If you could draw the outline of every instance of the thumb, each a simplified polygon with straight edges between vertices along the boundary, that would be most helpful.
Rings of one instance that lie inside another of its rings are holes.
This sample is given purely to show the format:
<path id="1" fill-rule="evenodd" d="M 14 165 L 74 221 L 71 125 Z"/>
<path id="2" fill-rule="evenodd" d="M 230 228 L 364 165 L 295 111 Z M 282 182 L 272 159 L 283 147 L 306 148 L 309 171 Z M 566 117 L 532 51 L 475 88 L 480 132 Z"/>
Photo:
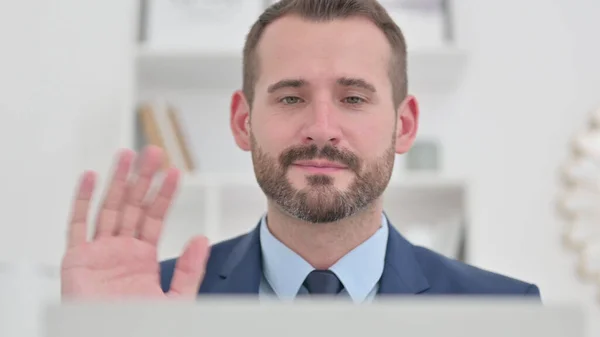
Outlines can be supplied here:
<path id="1" fill-rule="evenodd" d="M 206 265 L 209 254 L 209 246 L 208 239 L 204 236 L 198 236 L 191 239 L 187 245 L 183 253 L 178 259 L 176 263 L 170 289 L 168 295 L 178 297 L 195 297 L 202 281 L 204 277 Z"/>

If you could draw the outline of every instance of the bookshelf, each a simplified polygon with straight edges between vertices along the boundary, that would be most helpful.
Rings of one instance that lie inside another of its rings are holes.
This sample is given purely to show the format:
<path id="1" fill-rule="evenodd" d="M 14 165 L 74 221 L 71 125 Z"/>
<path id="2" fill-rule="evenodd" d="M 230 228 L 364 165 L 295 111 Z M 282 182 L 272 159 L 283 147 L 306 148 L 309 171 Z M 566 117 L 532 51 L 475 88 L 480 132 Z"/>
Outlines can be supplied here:
<path id="1" fill-rule="evenodd" d="M 214 39 L 204 43 L 154 43 L 150 39 L 137 44 L 134 60 L 135 74 L 135 98 L 137 102 L 159 99 L 171 102 L 182 112 L 181 123 L 185 128 L 188 143 L 195 157 L 197 170 L 184 176 L 178 196 L 170 213 L 160 252 L 162 258 L 177 256 L 190 236 L 204 233 L 214 243 L 246 232 L 255 226 L 265 210 L 266 200 L 255 179 L 250 154 L 239 150 L 233 140 L 229 126 L 229 101 L 232 93 L 242 85 L 242 44 L 232 47 L 230 42 L 218 48 Z M 443 173 L 417 174 L 404 171 L 400 158 L 385 196 L 386 212 L 395 226 L 411 239 L 454 257 L 460 242 L 460 235 L 468 224 L 468 183 L 459 177 L 444 177 Z M 467 63 L 467 53 L 455 44 L 447 41 L 438 45 L 416 45 L 408 50 L 409 91 L 418 96 L 429 97 L 449 94 L 458 86 Z M 129 125 L 124 136 L 134 148 L 139 148 L 139 131 L 134 113 L 124 121 Z M 433 239 L 422 234 L 425 229 L 437 233 Z M 199 28 L 197 36 L 206 36 L 207 32 Z M 239 41 L 241 36 L 231 37 Z"/>

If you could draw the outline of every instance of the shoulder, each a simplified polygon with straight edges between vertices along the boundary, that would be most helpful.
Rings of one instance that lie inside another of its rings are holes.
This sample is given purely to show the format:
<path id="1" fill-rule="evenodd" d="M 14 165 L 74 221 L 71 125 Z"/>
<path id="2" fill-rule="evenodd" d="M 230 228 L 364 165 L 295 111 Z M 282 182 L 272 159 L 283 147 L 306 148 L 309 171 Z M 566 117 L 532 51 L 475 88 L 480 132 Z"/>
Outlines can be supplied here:
<path id="1" fill-rule="evenodd" d="M 482 269 L 442 255 L 422 247 L 414 246 L 415 257 L 430 285 L 429 293 L 440 294 L 463 294 L 486 295 L 524 295 L 536 297 L 540 297 L 540 291 L 537 285 L 521 280 L 497 273 Z"/>
<path id="2" fill-rule="evenodd" d="M 203 283 L 209 282 L 214 278 L 218 276 L 220 269 L 232 250 L 244 235 L 241 235 L 215 244 L 210 247 L 210 254 L 207 263 L 205 275 Z M 177 257 L 160 262 L 160 278 L 161 286 L 164 292 L 168 292 L 170 285 L 177 262 Z"/>

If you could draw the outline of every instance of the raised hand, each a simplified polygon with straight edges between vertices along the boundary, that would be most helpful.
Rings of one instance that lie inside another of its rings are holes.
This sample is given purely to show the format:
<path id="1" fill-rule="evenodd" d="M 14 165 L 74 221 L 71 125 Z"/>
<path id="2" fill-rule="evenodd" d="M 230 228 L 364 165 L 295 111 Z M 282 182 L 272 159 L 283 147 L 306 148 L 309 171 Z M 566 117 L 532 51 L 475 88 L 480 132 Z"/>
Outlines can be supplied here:
<path id="1" fill-rule="evenodd" d="M 136 171 L 131 174 L 136 154 L 128 149 L 119 153 L 115 169 L 105 198 L 100 207 L 95 223 L 95 231 L 92 238 L 88 240 L 90 202 L 95 186 L 95 173 L 86 171 L 82 176 L 76 194 L 68 231 L 68 246 L 62 262 L 61 275 L 61 291 L 64 298 L 86 299 L 123 298 L 127 297 L 148 298 L 181 297 L 194 298 L 203 278 L 208 252 L 208 240 L 202 236 L 192 238 L 177 263 L 169 292 L 165 294 L 160 287 L 157 247 L 163 228 L 164 219 L 170 206 L 178 185 L 179 172 L 173 168 L 164 173 L 164 179 L 155 196 L 148 198 L 152 183 L 162 164 L 162 151 L 155 147 L 147 147 L 144 152 Z"/>

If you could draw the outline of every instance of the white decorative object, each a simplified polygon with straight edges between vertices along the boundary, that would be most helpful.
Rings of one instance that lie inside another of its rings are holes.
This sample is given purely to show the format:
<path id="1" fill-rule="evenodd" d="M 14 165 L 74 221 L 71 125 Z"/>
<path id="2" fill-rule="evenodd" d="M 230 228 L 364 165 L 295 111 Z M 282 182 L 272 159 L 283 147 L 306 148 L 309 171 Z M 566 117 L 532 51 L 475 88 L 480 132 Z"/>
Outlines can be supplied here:
<path id="1" fill-rule="evenodd" d="M 217 50 L 241 50 L 246 35 L 251 26 L 264 8 L 263 0 L 148 0 L 148 5 L 145 31 L 146 45 L 175 48 L 192 48 L 212 51 Z"/>
<path id="2" fill-rule="evenodd" d="M 572 146 L 572 152 L 568 162 L 563 169 L 562 173 L 563 193 L 559 201 L 559 205 L 562 217 L 567 221 L 564 235 L 565 244 L 577 254 L 578 259 L 577 272 L 582 279 L 597 285 L 600 292 L 600 122 L 600 107 L 592 115 L 586 128 L 575 137 Z"/>

